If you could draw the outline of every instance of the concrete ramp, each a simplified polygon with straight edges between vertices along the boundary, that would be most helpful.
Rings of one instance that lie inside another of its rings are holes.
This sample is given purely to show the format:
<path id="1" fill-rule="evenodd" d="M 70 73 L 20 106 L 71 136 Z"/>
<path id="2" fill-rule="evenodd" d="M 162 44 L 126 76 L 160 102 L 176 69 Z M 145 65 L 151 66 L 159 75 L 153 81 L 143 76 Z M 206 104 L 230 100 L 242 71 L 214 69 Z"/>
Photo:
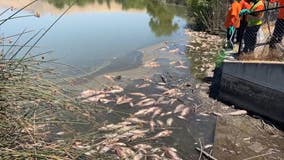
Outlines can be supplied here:
<path id="1" fill-rule="evenodd" d="M 284 125 L 284 63 L 276 62 L 262 62 L 256 61 L 252 62 L 234 61 L 225 61 L 221 69 L 221 73 L 219 79 L 218 90 L 218 98 L 222 100 L 230 103 L 242 108 L 261 115 L 280 123 Z"/>

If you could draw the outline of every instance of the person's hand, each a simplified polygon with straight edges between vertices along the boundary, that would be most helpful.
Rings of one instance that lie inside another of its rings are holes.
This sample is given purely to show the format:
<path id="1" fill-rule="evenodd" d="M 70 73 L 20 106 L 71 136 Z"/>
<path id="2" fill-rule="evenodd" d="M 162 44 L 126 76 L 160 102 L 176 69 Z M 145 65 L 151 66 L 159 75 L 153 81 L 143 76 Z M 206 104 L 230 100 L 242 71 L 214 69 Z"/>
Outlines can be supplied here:
<path id="1" fill-rule="evenodd" d="M 231 36 L 234 32 L 235 28 L 232 26 L 230 26 L 229 29 L 229 33 Z"/>
<path id="2" fill-rule="evenodd" d="M 239 16 L 241 16 L 246 15 L 251 13 L 251 11 L 247 9 L 242 9 L 239 14 Z"/>

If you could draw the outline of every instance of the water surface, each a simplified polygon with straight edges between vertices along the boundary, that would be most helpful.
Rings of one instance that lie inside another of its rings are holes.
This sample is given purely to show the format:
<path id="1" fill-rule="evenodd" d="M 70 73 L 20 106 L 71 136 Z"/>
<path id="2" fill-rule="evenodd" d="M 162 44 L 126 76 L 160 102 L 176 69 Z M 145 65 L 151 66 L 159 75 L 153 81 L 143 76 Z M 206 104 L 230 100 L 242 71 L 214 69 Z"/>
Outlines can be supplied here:
<path id="1" fill-rule="evenodd" d="M 55 58 L 59 62 L 77 67 L 86 71 L 90 71 L 97 67 L 108 63 L 117 58 L 133 53 L 140 48 L 164 41 L 170 41 L 184 38 L 183 29 L 186 24 L 186 16 L 185 9 L 181 7 L 173 6 L 157 3 L 153 1 L 133 0 L 129 1 L 113 0 L 82 0 L 77 2 L 73 8 L 56 24 L 40 42 L 37 48 L 33 49 L 34 53 L 39 53 L 51 50 L 54 52 L 48 58 Z M 4 36 L 20 33 L 25 29 L 35 31 L 26 35 L 17 43 L 22 44 L 31 36 L 41 29 L 45 30 L 68 6 L 68 1 L 60 0 L 42 0 L 23 11 L 20 15 L 29 15 L 39 11 L 41 18 L 30 17 L 17 19 L 9 21 L 1 26 L 1 34 Z M 3 10 L 12 6 L 18 9 L 31 1 L 28 0 L 10 0 L 0 2 L 0 9 Z M 7 17 L 8 13 L 1 16 L 1 19 Z M 12 11 L 8 14 L 16 12 Z"/>

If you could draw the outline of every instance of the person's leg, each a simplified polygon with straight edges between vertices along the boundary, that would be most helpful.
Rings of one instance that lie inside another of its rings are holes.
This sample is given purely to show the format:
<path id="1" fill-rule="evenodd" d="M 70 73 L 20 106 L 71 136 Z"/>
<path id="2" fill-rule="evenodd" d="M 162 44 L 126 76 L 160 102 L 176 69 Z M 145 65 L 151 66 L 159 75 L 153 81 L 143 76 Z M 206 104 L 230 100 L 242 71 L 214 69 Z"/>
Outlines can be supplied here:
<path id="1" fill-rule="evenodd" d="M 231 40 L 232 35 L 230 34 L 229 27 L 227 30 L 227 45 L 229 49 L 232 49 L 233 47 Z"/>
<path id="2" fill-rule="evenodd" d="M 277 19 L 276 23 L 275 24 L 275 28 L 273 32 L 273 34 L 270 41 L 270 48 L 274 48 L 276 47 L 275 45 L 276 43 L 280 43 L 282 41 L 284 33 L 284 20 L 282 19 Z"/>
<path id="3" fill-rule="evenodd" d="M 258 26 L 253 26 L 247 27 L 244 37 L 244 40 L 245 46 L 243 51 L 246 53 L 251 52 L 253 52 L 255 48 L 257 39 L 257 33 L 260 27 L 260 25 Z"/>
<path id="4" fill-rule="evenodd" d="M 247 24 L 246 20 L 242 20 L 241 19 L 240 26 L 237 30 L 237 43 L 240 43 L 244 36 L 244 33 L 247 26 Z"/>
<path id="5" fill-rule="evenodd" d="M 252 38 L 250 38 L 252 31 L 252 27 L 247 27 L 244 34 L 244 47 L 243 51 L 244 53 L 248 53 L 249 51 L 249 49 L 251 45 L 251 41 L 249 40 Z"/>
<path id="6" fill-rule="evenodd" d="M 260 28 L 260 25 L 256 26 L 253 26 L 252 29 L 251 36 L 251 40 L 249 50 L 249 52 L 253 52 L 255 50 L 257 39 L 257 34 Z"/>

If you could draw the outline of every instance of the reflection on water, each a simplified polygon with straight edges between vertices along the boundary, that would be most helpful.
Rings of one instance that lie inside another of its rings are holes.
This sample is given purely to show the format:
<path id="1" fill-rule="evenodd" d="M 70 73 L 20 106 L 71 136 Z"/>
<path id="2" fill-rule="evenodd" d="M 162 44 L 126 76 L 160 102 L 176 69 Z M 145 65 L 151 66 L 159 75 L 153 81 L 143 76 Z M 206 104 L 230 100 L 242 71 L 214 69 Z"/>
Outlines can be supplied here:
<path id="1" fill-rule="evenodd" d="M 131 53 L 140 48 L 159 42 L 177 39 L 182 37 L 183 29 L 186 23 L 185 13 L 185 9 L 177 6 L 170 6 L 153 1 L 145 0 L 133 0 L 129 1 L 119 0 L 77 0 L 75 5 L 68 13 L 44 38 L 39 45 L 41 49 L 36 49 L 36 52 L 50 50 L 54 50 L 53 57 L 60 60 L 62 62 L 77 66 L 81 68 L 93 68 L 115 58 Z M 34 12 L 40 12 L 42 16 L 38 19 L 28 18 L 18 19 L 5 24 L 1 29 L 1 33 L 10 34 L 20 33 L 25 29 L 38 30 L 42 28 L 47 28 L 68 6 L 73 1 L 67 0 L 42 0 L 25 10 L 24 15 Z M 12 6 L 19 9 L 31 0 L 10 0 L 8 1 L 0 1 L 0 10 Z"/>

